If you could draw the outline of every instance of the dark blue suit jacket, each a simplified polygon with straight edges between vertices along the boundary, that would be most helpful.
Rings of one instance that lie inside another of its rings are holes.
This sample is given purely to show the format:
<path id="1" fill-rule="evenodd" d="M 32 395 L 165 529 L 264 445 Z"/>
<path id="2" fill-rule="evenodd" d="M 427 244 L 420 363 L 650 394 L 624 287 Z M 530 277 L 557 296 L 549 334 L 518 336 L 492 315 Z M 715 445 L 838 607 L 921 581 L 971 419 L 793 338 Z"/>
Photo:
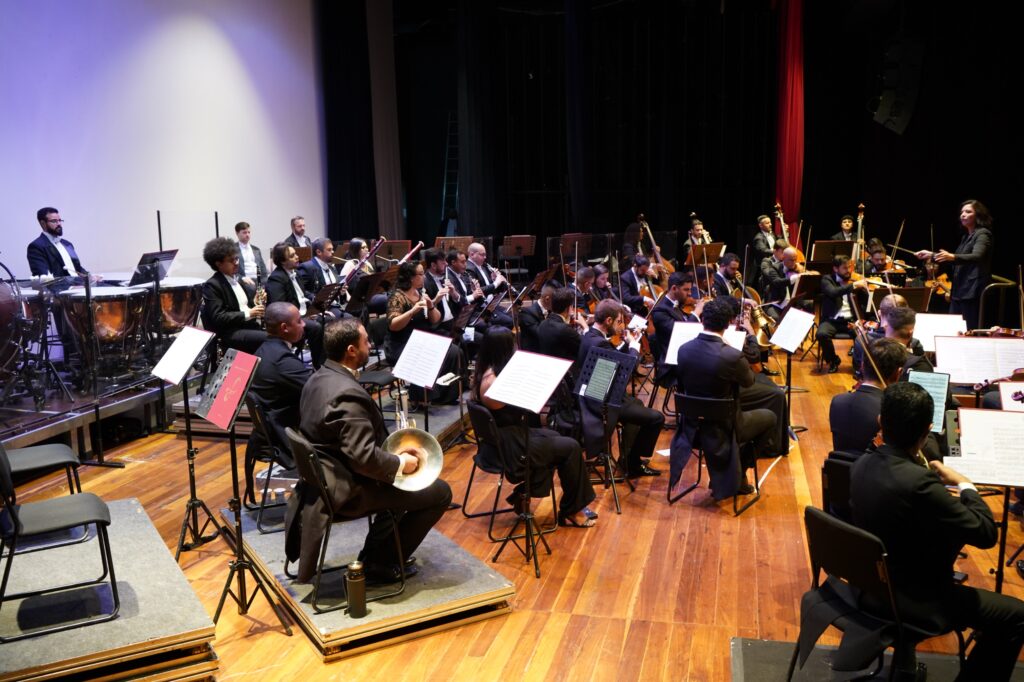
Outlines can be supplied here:
<path id="1" fill-rule="evenodd" d="M 45 235 L 41 234 L 27 246 L 27 257 L 32 277 L 50 274 L 55 277 L 66 276 L 76 276 L 83 268 L 71 242 L 65 239 L 60 240 L 69 254 L 75 267 L 78 272 L 70 273 L 66 271 L 62 257 L 51 241 Z"/>

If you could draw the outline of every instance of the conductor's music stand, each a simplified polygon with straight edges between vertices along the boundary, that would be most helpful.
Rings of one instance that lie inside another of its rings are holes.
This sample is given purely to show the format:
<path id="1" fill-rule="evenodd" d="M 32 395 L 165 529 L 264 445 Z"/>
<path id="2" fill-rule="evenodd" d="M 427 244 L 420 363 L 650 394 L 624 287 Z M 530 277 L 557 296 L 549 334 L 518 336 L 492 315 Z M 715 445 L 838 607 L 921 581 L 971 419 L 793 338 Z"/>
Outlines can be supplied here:
<path id="1" fill-rule="evenodd" d="M 474 242 L 475 237 L 471 236 L 437 236 L 435 239 L 434 247 L 439 248 L 446 252 L 453 249 L 460 252 L 466 252 L 470 244 Z"/>
<path id="2" fill-rule="evenodd" d="M 633 355 L 595 346 L 591 348 L 581 365 L 573 393 L 578 396 L 585 429 L 588 408 L 599 410 L 603 428 L 602 441 L 604 449 L 595 457 L 604 468 L 603 476 L 598 472 L 599 482 L 612 489 L 617 514 L 621 514 L 621 506 L 617 491 L 613 464 L 624 470 L 622 463 L 621 440 L 619 441 L 620 451 L 617 459 L 612 456 L 611 437 L 616 425 L 618 410 L 622 408 L 626 391 L 638 360 Z M 633 483 L 627 476 L 625 480 L 631 491 L 636 490 Z M 609 417 L 611 407 L 616 410 L 614 422 Z"/>
<path id="3" fill-rule="evenodd" d="M 254 569 L 244 544 L 242 533 L 235 424 L 239 411 L 261 358 L 229 348 L 221 362 L 209 388 L 197 409 L 197 415 L 229 432 L 230 462 L 232 481 L 232 497 L 229 501 L 229 509 L 234 513 L 235 537 L 235 558 L 229 563 L 230 569 L 213 620 L 217 622 L 226 599 L 229 594 L 238 606 L 239 614 L 245 615 L 258 592 L 263 593 L 287 634 L 291 637 L 292 631 L 285 621 L 259 574 Z M 248 597 L 245 575 L 246 571 L 250 573 L 257 588 Z M 232 590 L 232 579 L 237 576 L 237 592 Z"/>

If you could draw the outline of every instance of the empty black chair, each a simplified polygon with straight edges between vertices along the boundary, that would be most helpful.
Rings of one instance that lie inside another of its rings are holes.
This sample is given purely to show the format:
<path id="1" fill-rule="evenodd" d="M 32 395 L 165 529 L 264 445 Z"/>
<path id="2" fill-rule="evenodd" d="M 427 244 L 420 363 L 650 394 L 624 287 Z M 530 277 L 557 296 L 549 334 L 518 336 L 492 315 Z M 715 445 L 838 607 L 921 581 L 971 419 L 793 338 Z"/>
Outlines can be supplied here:
<path id="1" fill-rule="evenodd" d="M 289 427 L 286 431 L 295 460 L 296 467 L 302 483 L 318 494 L 326 509 L 331 510 L 333 506 L 327 487 L 320 458 L 310 442 L 297 431 Z M 342 569 L 346 566 L 339 566 L 326 569 L 324 567 L 330 536 L 331 526 L 328 524 L 321 542 L 311 597 L 311 606 L 316 613 L 324 613 L 342 609 L 348 606 L 347 597 L 337 604 L 327 607 L 320 606 L 318 602 L 323 573 Z M 399 587 L 373 596 L 367 595 L 366 603 L 402 594 L 406 586 L 404 571 L 399 571 L 401 578 Z M 397 521 L 393 526 L 399 567 L 405 565 Z M 296 577 L 289 573 L 286 561 L 285 572 L 290 577 Z M 336 518 L 334 520 L 354 520 L 350 518 Z"/>
<path id="2" fill-rule="evenodd" d="M 246 486 L 243 498 L 246 508 L 252 511 L 257 511 L 257 529 L 262 534 L 282 532 L 284 527 L 269 530 L 263 527 L 263 518 L 265 510 L 286 506 L 284 502 L 267 504 L 267 499 L 274 466 L 279 466 L 286 470 L 294 469 L 295 465 L 290 450 L 286 444 L 279 443 L 273 429 L 269 427 L 262 404 L 257 397 L 250 393 L 245 398 L 247 410 L 253 425 L 253 437 L 250 438 L 245 457 L 245 470 Z M 261 497 L 257 505 L 254 494 L 254 470 L 256 461 L 268 464 Z"/>
<path id="3" fill-rule="evenodd" d="M 839 648 L 832 657 L 833 670 L 852 671 L 865 669 L 877 658 L 874 676 L 883 668 L 885 650 L 890 646 L 897 647 L 914 646 L 925 639 L 946 634 L 949 630 L 938 632 L 922 629 L 901 618 L 888 572 L 886 548 L 878 537 L 841 520 L 821 510 L 808 506 L 804 511 L 812 573 L 812 587 L 802 598 L 800 634 L 791 659 L 787 680 L 791 679 L 797 663 L 802 667 L 823 631 L 830 625 L 843 631 L 844 636 Z M 961 670 L 964 663 L 965 644 L 961 631 L 954 631 L 958 638 Z M 867 611 L 860 604 L 879 604 L 878 611 Z M 825 582 L 819 582 L 822 570 L 827 575 Z M 896 669 L 890 666 L 890 680 Z"/>
<path id="4" fill-rule="evenodd" d="M 822 465 L 822 508 L 829 513 L 846 522 L 852 522 L 852 512 L 850 502 L 851 469 L 853 460 L 845 456 L 849 454 L 842 451 L 833 451 Z"/>
<path id="5" fill-rule="evenodd" d="M 740 481 L 745 470 L 742 453 L 745 448 L 751 448 L 750 443 L 736 443 L 735 432 L 737 412 L 736 401 L 732 398 L 709 398 L 675 393 L 676 409 L 680 417 L 679 429 L 693 428 L 693 436 L 689 443 L 692 450 L 696 450 L 698 456 L 696 481 L 674 496 L 672 492 L 678 480 L 671 477 L 667 491 L 667 499 L 671 505 L 691 492 L 699 486 L 702 478 L 702 464 L 709 462 L 705 451 L 707 431 L 714 430 L 714 435 L 724 444 L 730 444 L 740 452 Z M 738 501 L 739 493 L 734 494 L 733 500 L 734 515 L 738 516 L 760 499 L 759 476 L 756 457 L 750 457 L 754 478 L 754 496 L 740 508 Z"/>
<path id="6" fill-rule="evenodd" d="M 9 460 L 5 451 L 0 447 L 0 494 L 3 504 L 3 511 L 0 515 L 0 552 L 8 548 L 0 589 L 0 609 L 4 602 L 104 583 L 109 573 L 113 605 L 111 611 L 88 619 L 40 628 L 14 636 L 0 637 L 0 643 L 22 639 L 111 620 L 115 618 L 119 610 L 119 599 L 107 529 L 110 523 L 110 515 L 106 504 L 98 497 L 90 493 L 81 493 L 38 502 L 19 504 L 16 498 Z M 103 574 L 97 579 L 33 591 L 8 594 L 7 589 L 12 567 L 20 542 L 26 539 L 72 529 L 83 525 L 96 525 Z"/>

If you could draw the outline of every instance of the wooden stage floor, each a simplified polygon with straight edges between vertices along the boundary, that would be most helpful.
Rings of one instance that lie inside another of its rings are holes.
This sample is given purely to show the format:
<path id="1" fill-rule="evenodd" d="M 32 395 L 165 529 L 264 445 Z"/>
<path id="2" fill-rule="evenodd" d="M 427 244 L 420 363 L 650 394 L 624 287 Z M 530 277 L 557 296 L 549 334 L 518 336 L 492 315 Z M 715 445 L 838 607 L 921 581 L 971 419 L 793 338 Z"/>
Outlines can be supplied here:
<path id="1" fill-rule="evenodd" d="M 665 501 L 668 461 L 656 455 L 653 465 L 667 474 L 641 481 L 635 493 L 622 492 L 623 514 L 616 516 L 610 491 L 598 492 L 599 524 L 588 530 L 561 528 L 549 538 L 554 554 L 542 556 L 540 581 L 518 554 L 508 550 L 494 567 L 516 584 L 512 614 L 325 665 L 301 632 L 286 638 L 263 597 L 257 598 L 248 616 L 239 616 L 229 603 L 218 625 L 215 647 L 220 659 L 220 679 L 302 680 L 548 680 L 731 680 L 729 642 L 734 637 L 795 641 L 800 597 L 811 583 L 801 518 L 804 505 L 821 504 L 820 466 L 829 449 L 828 410 L 830 398 L 853 384 L 846 342 L 836 343 L 845 363 L 837 375 L 813 375 L 813 361 L 794 362 L 794 384 L 810 391 L 793 395 L 793 423 L 808 426 L 787 457 L 778 462 L 763 485 L 761 501 L 739 518 L 732 517 L 730 501 L 715 505 L 701 489 L 670 508 Z M 109 499 L 138 497 L 169 547 L 175 544 L 187 496 L 185 444 L 173 435 L 156 435 L 108 452 L 108 458 L 127 462 L 125 470 L 82 468 L 82 488 Z M 210 615 L 214 612 L 232 553 L 224 541 L 218 540 L 183 555 L 180 564 Z M 197 440 L 199 494 L 213 510 L 224 507 L 230 494 L 227 442 Z M 437 527 L 473 555 L 489 561 L 495 547 L 486 540 L 486 518 L 468 520 L 454 510 Z M 993 589 L 996 550 L 970 549 L 958 567 L 969 574 L 969 585 Z M 460 502 L 471 467 L 473 447 L 462 445 L 447 452 L 443 476 Z M 24 500 L 65 493 L 57 475 L 28 484 L 18 491 Z M 1024 581 L 1009 568 L 1004 592 L 1024 597 Z M 926 643 L 920 650 L 955 652 L 955 639 L 951 636 Z M 1011 518 L 1008 552 L 1024 540 L 1021 524 Z M 469 504 L 478 509 L 493 488 L 481 484 Z M 986 497 L 998 519 L 1002 497 Z M 658 446 L 667 448 L 671 433 L 665 430 Z"/>

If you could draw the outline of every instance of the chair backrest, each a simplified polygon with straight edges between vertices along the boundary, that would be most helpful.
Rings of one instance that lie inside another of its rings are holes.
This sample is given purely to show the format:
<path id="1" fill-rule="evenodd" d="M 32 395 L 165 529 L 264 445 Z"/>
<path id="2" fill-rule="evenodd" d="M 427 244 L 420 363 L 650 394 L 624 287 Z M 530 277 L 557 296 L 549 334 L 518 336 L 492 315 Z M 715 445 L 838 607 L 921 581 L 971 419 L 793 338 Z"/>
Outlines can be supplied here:
<path id="1" fill-rule="evenodd" d="M 21 528 L 17 517 L 15 488 L 10 463 L 6 450 L 0 442 L 0 504 L 0 537 L 8 537 L 15 528 Z"/>
<path id="2" fill-rule="evenodd" d="M 883 543 L 878 537 L 814 507 L 806 506 L 805 511 L 805 523 L 808 540 L 808 546 L 815 583 L 818 584 L 818 574 L 821 569 L 829 575 L 842 580 L 872 597 L 880 604 L 888 604 L 895 614 L 895 606 L 890 584 L 886 559 L 887 554 Z"/>
<path id="3" fill-rule="evenodd" d="M 736 409 L 736 401 L 732 398 L 712 398 L 695 396 L 677 392 L 675 396 L 677 412 L 687 419 L 700 422 L 716 422 L 731 429 L 735 425 Z"/>
<path id="4" fill-rule="evenodd" d="M 500 435 L 492 413 L 487 407 L 476 401 L 469 401 L 467 404 L 470 420 L 478 443 L 486 445 L 496 449 L 500 453 L 502 449 Z"/>
<path id="5" fill-rule="evenodd" d="M 313 445 L 300 433 L 290 427 L 286 427 L 286 433 L 289 439 L 296 466 L 300 479 L 307 485 L 312 486 L 318 493 L 328 509 L 333 507 L 328 493 L 320 459 Z"/>
<path id="6" fill-rule="evenodd" d="M 389 324 L 388 318 L 384 315 L 371 321 L 367 328 L 370 339 L 375 347 L 381 347 L 383 344 L 387 335 Z"/>
<path id="7" fill-rule="evenodd" d="M 834 516 L 847 522 L 852 522 L 852 512 L 850 502 L 851 461 L 840 457 L 833 457 L 831 453 L 822 465 L 822 508 Z"/>
<path id="8" fill-rule="evenodd" d="M 254 429 L 268 448 L 267 453 L 279 464 L 291 469 L 293 457 L 289 456 L 289 443 L 280 443 L 274 429 L 269 428 L 267 417 L 261 400 L 250 391 L 246 394 L 245 403 Z"/>

